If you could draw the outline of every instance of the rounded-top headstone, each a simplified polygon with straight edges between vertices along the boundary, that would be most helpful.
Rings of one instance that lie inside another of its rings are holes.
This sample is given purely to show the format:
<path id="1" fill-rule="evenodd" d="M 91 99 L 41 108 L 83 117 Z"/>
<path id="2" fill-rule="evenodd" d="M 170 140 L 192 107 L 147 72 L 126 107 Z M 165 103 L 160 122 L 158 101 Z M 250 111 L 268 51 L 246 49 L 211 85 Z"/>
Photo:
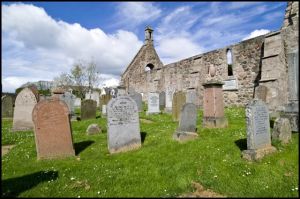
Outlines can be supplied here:
<path id="1" fill-rule="evenodd" d="M 98 134 L 102 132 L 101 129 L 98 124 L 90 124 L 87 129 L 86 131 L 87 135 L 89 135 Z"/>

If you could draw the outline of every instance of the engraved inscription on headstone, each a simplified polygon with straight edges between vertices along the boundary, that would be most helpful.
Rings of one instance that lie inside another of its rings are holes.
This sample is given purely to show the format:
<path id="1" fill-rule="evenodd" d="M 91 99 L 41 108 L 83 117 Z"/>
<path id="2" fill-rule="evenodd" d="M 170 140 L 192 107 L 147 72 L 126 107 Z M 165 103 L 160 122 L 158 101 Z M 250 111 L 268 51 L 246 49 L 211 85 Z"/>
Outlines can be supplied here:
<path id="1" fill-rule="evenodd" d="M 38 159 L 44 159 L 64 157 L 69 156 L 73 156 L 75 155 L 69 118 L 69 111 L 67 106 L 65 102 L 55 99 L 45 100 L 39 102 L 34 108 L 32 115 L 34 123 L 34 130 L 36 146 L 37 154 Z"/>
<path id="2" fill-rule="evenodd" d="M 141 147 L 141 142 L 140 127 L 139 122 L 138 109 L 136 104 L 134 100 L 130 97 L 126 95 L 122 95 L 117 97 L 110 100 L 107 106 L 107 117 L 108 125 L 107 129 L 108 133 L 108 148 L 110 153 L 114 153 L 123 152 Z"/>
<path id="3" fill-rule="evenodd" d="M 38 100 L 36 94 L 29 88 L 24 88 L 17 96 L 15 101 L 15 105 L 13 117 L 13 126 L 12 131 L 20 131 L 31 130 L 33 129 L 32 112 L 32 111 Z"/>
<path id="4" fill-rule="evenodd" d="M 160 112 L 159 107 L 159 94 L 157 93 L 149 93 L 148 96 L 148 109 L 147 114 L 158 113 Z"/>

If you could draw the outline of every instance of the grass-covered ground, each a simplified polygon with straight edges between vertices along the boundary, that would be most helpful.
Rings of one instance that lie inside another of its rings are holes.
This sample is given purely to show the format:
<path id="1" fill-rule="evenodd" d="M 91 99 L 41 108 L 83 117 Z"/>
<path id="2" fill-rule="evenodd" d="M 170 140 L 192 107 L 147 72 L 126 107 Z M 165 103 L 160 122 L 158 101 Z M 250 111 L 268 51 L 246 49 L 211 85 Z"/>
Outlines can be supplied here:
<path id="1" fill-rule="evenodd" d="M 231 108 L 224 111 L 229 120 L 229 127 L 224 129 L 203 129 L 201 124 L 202 118 L 202 111 L 198 112 L 197 126 L 199 137 L 195 140 L 183 143 L 172 140 L 172 135 L 179 124 L 172 121 L 172 115 L 163 114 L 146 116 L 144 112 L 140 114 L 140 118 L 144 118 L 140 125 L 143 143 L 140 149 L 133 151 L 111 155 L 108 153 L 107 142 L 106 119 L 100 118 L 83 121 L 72 121 L 73 140 L 76 153 L 76 157 L 56 160 L 37 160 L 33 131 L 12 133 L 10 130 L 12 126 L 12 119 L 2 119 L 2 145 L 15 144 L 8 154 L 2 157 L 2 196 L 35 197 L 176 197 L 195 190 L 191 182 L 196 182 L 202 185 L 205 189 L 209 189 L 226 197 L 298 197 L 299 171 L 298 133 L 293 133 L 291 143 L 283 146 L 279 143 L 272 143 L 277 148 L 277 152 L 266 157 L 260 161 L 251 163 L 241 158 L 241 150 L 246 149 L 246 125 L 244 108 Z M 98 123 L 102 128 L 102 134 L 88 136 L 85 132 L 90 123 Z"/>

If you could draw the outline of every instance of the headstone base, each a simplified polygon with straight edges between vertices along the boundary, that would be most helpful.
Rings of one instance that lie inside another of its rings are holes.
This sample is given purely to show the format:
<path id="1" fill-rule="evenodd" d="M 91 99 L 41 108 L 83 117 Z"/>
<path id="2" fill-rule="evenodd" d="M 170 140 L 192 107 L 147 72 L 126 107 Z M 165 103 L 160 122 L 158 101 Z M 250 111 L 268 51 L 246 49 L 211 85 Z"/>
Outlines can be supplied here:
<path id="1" fill-rule="evenodd" d="M 198 134 L 194 132 L 190 132 L 176 131 L 173 135 L 173 139 L 174 139 L 181 142 L 195 139 L 198 137 Z"/>
<path id="2" fill-rule="evenodd" d="M 72 150 L 68 153 L 62 154 L 58 154 L 60 155 L 56 154 L 51 155 L 47 154 L 46 156 L 39 156 L 38 154 L 37 159 L 38 160 L 44 160 L 48 159 L 46 160 L 55 159 L 63 159 L 67 157 L 75 157 L 75 151 L 74 149 L 70 149 Z"/>
<path id="3" fill-rule="evenodd" d="M 109 150 L 110 154 L 121 153 L 121 152 L 125 152 L 133 150 L 135 150 L 141 147 L 141 143 L 133 143 L 128 145 L 127 145 L 117 148 L 110 148 Z"/>
<path id="4" fill-rule="evenodd" d="M 220 118 L 212 117 L 203 117 L 203 128 L 226 128 L 228 125 L 228 121 L 226 117 L 218 117 Z"/>
<path id="5" fill-rule="evenodd" d="M 276 151 L 276 148 L 272 146 L 270 146 L 263 148 L 254 150 L 256 149 L 246 150 L 242 151 L 242 157 L 247 160 L 250 161 L 256 161 L 261 159 L 266 155 L 270 154 Z"/>

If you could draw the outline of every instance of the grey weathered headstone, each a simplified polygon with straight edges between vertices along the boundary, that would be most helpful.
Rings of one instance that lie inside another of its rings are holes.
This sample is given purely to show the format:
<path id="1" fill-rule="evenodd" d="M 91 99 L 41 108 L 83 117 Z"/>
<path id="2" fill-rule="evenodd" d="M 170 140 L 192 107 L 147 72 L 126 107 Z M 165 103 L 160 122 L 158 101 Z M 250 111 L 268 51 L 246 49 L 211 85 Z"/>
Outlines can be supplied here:
<path id="1" fill-rule="evenodd" d="M 141 94 L 134 91 L 131 91 L 129 94 L 129 95 L 133 100 L 134 98 L 134 100 L 137 104 L 139 112 L 143 111 L 142 110 L 142 96 Z"/>
<path id="2" fill-rule="evenodd" d="M 76 97 L 76 96 L 69 92 L 65 92 L 65 93 L 59 96 L 60 100 L 64 101 L 67 105 L 69 110 L 69 114 L 74 115 L 75 113 L 75 109 L 74 104 Z"/>
<path id="3" fill-rule="evenodd" d="M 37 104 L 38 100 L 38 94 L 33 92 L 31 88 L 25 88 L 19 92 L 17 96 L 15 101 L 15 105 L 13 117 L 13 126 L 12 131 L 21 131 L 32 130 L 34 126 L 32 119 L 32 111 L 35 105 Z"/>
<path id="4" fill-rule="evenodd" d="M 149 93 L 148 96 L 148 109 L 147 114 L 153 114 L 160 113 L 159 106 L 159 94 L 157 93 Z"/>
<path id="5" fill-rule="evenodd" d="M 291 139 L 292 132 L 290 123 L 288 119 L 286 118 L 277 118 L 275 121 L 272 134 L 272 139 L 276 140 L 280 140 L 283 143 L 288 143 Z"/>
<path id="6" fill-rule="evenodd" d="M 96 108 L 97 102 L 91 99 L 85 99 L 87 100 L 82 100 L 81 105 L 81 120 L 90 119 L 95 119 L 96 117 Z"/>
<path id="7" fill-rule="evenodd" d="M 9 117 L 13 117 L 13 113 L 14 109 L 13 110 L 14 102 L 14 97 L 10 95 L 4 95 L 4 97 L 3 95 L 1 99 L 2 107 L 1 105 L 2 113 L 2 118 Z"/>
<path id="8" fill-rule="evenodd" d="M 193 139 L 198 137 L 198 135 L 196 132 L 197 112 L 197 108 L 195 104 L 191 103 L 187 103 L 185 104 L 184 104 L 181 110 L 180 118 L 179 122 L 179 126 L 176 131 L 173 135 L 173 138 L 177 140 L 182 141 Z"/>
<path id="9" fill-rule="evenodd" d="M 89 135 L 98 134 L 102 132 L 101 129 L 98 124 L 90 124 L 87 129 L 86 131 L 87 135 Z"/>
<path id="10" fill-rule="evenodd" d="M 186 97 L 186 103 L 191 103 L 196 104 L 197 99 L 196 92 L 195 88 L 190 88 L 187 90 Z"/>
<path id="11" fill-rule="evenodd" d="M 160 110 L 162 110 L 163 111 L 166 105 L 166 94 L 163 90 L 160 94 L 159 92 L 159 102 Z"/>
<path id="12" fill-rule="evenodd" d="M 171 85 L 167 87 L 166 92 L 166 97 L 165 110 L 167 113 L 171 113 L 172 111 L 172 105 L 173 95 L 175 91 L 175 90 L 174 86 L 171 86 Z"/>
<path id="13" fill-rule="evenodd" d="M 267 154 L 268 154 L 273 152 L 277 150 L 271 144 L 271 140 L 269 114 L 268 107 L 263 101 L 258 99 L 255 99 L 246 105 L 246 111 L 247 135 L 247 150 L 242 151 L 243 158 L 250 160 L 256 160 L 260 159 Z"/>
<path id="14" fill-rule="evenodd" d="M 110 100 L 107 106 L 107 119 L 108 145 L 108 149 L 110 153 L 114 153 L 123 152 L 141 147 L 141 140 L 139 119 L 138 110 L 137 106 L 134 100 L 130 97 L 126 95 L 122 95 L 117 97 Z"/>
<path id="15" fill-rule="evenodd" d="M 72 131 L 69 118 L 69 111 L 66 103 L 56 98 L 49 100 L 43 100 L 36 104 L 32 112 L 32 116 L 34 123 L 34 129 L 35 139 L 37 154 L 37 159 L 48 159 L 64 157 L 71 156 L 75 156 L 75 151 L 73 145 Z"/>

